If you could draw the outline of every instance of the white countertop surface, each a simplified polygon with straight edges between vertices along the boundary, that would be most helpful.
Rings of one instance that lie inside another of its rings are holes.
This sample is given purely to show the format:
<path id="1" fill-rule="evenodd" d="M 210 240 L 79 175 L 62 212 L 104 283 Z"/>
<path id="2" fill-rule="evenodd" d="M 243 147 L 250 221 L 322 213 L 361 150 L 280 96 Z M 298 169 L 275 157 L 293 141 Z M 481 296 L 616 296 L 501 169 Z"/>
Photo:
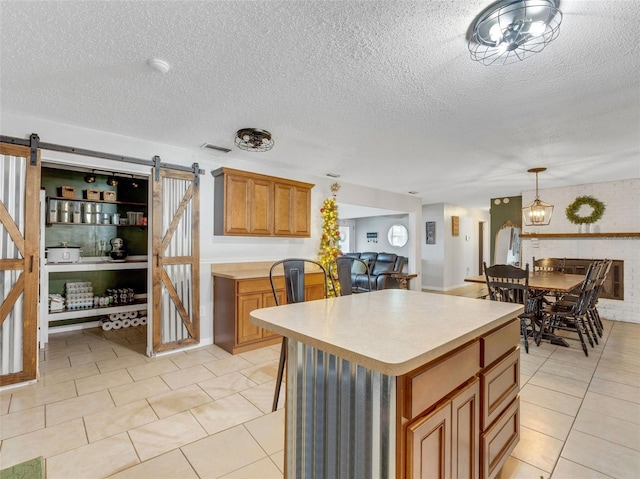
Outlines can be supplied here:
<path id="1" fill-rule="evenodd" d="M 255 310 L 250 313 L 254 324 L 387 375 L 398 376 L 405 374 L 511 320 L 523 311 L 522 305 L 415 291 L 392 289 Z"/>

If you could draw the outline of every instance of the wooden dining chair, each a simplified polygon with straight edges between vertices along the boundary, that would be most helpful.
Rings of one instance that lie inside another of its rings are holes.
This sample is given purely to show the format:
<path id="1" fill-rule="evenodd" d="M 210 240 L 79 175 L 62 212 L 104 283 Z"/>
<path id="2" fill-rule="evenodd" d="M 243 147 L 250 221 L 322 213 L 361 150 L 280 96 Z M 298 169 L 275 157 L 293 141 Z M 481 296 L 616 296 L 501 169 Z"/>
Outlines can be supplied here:
<path id="1" fill-rule="evenodd" d="M 537 259 L 533 256 L 532 261 L 533 272 L 542 271 L 564 273 L 566 265 L 566 258 L 545 258 Z"/>
<path id="2" fill-rule="evenodd" d="M 613 261 L 609 259 L 605 259 L 600 270 L 598 278 L 597 277 L 595 288 L 596 290 L 593 296 L 593 300 L 588 308 L 588 319 L 592 321 L 597 330 L 600 337 L 603 335 L 603 325 L 597 307 L 598 301 L 604 289 L 604 285 L 612 265 Z"/>
<path id="3" fill-rule="evenodd" d="M 282 267 L 284 274 L 284 279 L 285 295 L 287 304 L 297 303 L 305 301 L 305 265 L 312 267 L 314 271 L 317 270 L 323 274 L 324 296 L 327 297 L 327 274 L 325 269 L 319 262 L 312 260 L 297 258 L 291 258 L 278 261 L 271 266 L 269 273 L 269 278 L 274 299 L 277 306 L 280 306 L 280 300 L 278 296 L 276 282 L 276 277 L 279 276 L 275 271 Z M 283 335 L 280 354 L 278 370 L 272 408 L 272 412 L 276 411 L 286 362 L 287 348 L 287 338 Z"/>
<path id="4" fill-rule="evenodd" d="M 350 295 L 354 293 L 369 292 L 372 284 L 368 263 L 361 259 L 347 256 L 340 256 L 329 263 L 328 273 L 334 285 L 334 291 L 336 290 L 335 285 L 336 279 L 339 285 L 340 296 Z M 359 284 L 354 284 L 353 277 L 357 274 L 365 275 L 367 279 L 366 284 L 368 288 L 363 286 L 365 283 L 361 281 Z"/>
<path id="5" fill-rule="evenodd" d="M 593 332 L 588 320 L 589 305 L 594 301 L 594 296 L 597 292 L 596 286 L 602 265 L 597 261 L 590 264 L 584 279 L 577 294 L 568 295 L 555 303 L 544 306 L 544 311 L 549 319 L 548 325 L 551 331 L 562 330 L 576 333 L 581 344 L 585 356 L 588 356 L 588 349 L 586 345 L 585 338 L 593 348 L 596 341 L 595 332 L 591 335 L 590 328 Z M 575 339 L 568 336 L 567 339 Z"/>
<path id="6" fill-rule="evenodd" d="M 535 300 L 531 298 L 528 281 L 529 277 L 529 265 L 527 264 L 524 270 L 512 265 L 500 264 L 487 267 L 486 262 L 483 263 L 487 287 L 490 300 L 513 303 L 518 303 L 524 305 L 524 312 L 519 316 L 521 324 L 521 332 L 525 346 L 525 351 L 529 353 L 529 347 L 528 338 L 536 338 L 540 330 L 539 325 L 537 329 L 536 314 L 538 310 Z"/>

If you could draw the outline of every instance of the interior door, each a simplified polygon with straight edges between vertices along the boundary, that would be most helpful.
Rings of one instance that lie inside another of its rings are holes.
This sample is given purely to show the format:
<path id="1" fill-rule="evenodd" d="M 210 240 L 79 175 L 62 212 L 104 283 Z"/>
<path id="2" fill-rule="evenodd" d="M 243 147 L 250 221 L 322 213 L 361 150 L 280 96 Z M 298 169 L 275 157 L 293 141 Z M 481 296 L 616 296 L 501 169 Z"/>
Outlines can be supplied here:
<path id="1" fill-rule="evenodd" d="M 152 253 L 153 307 L 153 350 L 151 354 L 200 343 L 199 307 L 199 186 L 193 173 L 155 167 L 152 179 L 153 189 Z"/>
<path id="2" fill-rule="evenodd" d="M 39 254 L 39 227 L 40 153 L 38 149 L 33 152 L 33 159 L 30 147 L 0 143 L 0 154 L 3 160 L 0 169 L 0 257 L 0 386 L 37 379 L 37 321 Z"/>

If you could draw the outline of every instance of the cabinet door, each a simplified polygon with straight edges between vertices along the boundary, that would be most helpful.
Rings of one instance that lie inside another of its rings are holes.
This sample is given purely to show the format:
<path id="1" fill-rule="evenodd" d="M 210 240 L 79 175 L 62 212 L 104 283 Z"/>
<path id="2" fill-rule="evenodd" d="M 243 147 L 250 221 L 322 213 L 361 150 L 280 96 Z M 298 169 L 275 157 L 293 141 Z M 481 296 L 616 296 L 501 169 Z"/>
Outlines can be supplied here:
<path id="1" fill-rule="evenodd" d="M 251 230 L 251 196 L 252 188 L 250 178 L 233 175 L 225 175 L 224 230 L 225 234 L 249 234 Z"/>
<path id="2" fill-rule="evenodd" d="M 292 213 L 294 193 L 295 186 L 287 184 L 275 183 L 274 186 L 274 235 L 287 236 L 293 234 L 294 228 L 294 219 Z"/>
<path id="3" fill-rule="evenodd" d="M 310 189 L 308 188 L 282 183 L 274 183 L 274 234 L 281 236 L 310 236 Z"/>
<path id="4" fill-rule="evenodd" d="M 273 214 L 273 197 L 272 182 L 268 180 L 257 179 L 253 178 L 250 182 L 251 193 L 250 197 L 251 201 L 250 206 L 250 226 L 249 230 L 251 234 L 258 235 L 271 235 L 273 230 L 272 222 Z"/>
<path id="5" fill-rule="evenodd" d="M 245 343 L 258 340 L 262 338 L 262 329 L 251 322 L 250 316 L 250 312 L 263 307 L 263 293 L 255 293 L 253 294 L 249 294 L 239 295 L 237 298 L 238 303 L 237 334 L 236 342 L 238 345 Z"/>
<path id="6" fill-rule="evenodd" d="M 271 307 L 276 306 L 276 303 L 272 293 L 263 293 L 263 307 Z M 284 290 L 277 290 L 276 293 L 278 296 L 278 301 L 281 305 L 286 303 L 286 299 Z M 273 332 L 269 330 L 263 329 L 261 327 L 262 331 L 262 337 L 265 338 L 279 336 L 278 333 Z"/>
<path id="7" fill-rule="evenodd" d="M 451 474 L 453 478 L 464 479 L 479 479 L 479 439 L 480 391 L 479 380 L 475 379 L 472 383 L 453 397 L 451 402 L 452 418 L 452 467 Z"/>
<path id="8" fill-rule="evenodd" d="M 325 299 L 325 290 L 323 284 L 313 285 L 314 284 L 305 286 L 305 300 L 310 301 L 320 299 Z"/>
<path id="9" fill-rule="evenodd" d="M 413 479 L 442 479 L 451 478 L 451 402 L 447 401 L 431 413 L 423 418 L 418 419 L 415 423 L 408 427 L 407 434 L 407 477 Z"/>
<path id="10" fill-rule="evenodd" d="M 311 190 L 308 188 L 298 187 L 294 187 L 293 196 L 292 214 L 293 222 L 292 234 L 295 236 L 304 236 L 309 237 L 311 230 L 311 216 L 310 212 L 311 198 Z"/>

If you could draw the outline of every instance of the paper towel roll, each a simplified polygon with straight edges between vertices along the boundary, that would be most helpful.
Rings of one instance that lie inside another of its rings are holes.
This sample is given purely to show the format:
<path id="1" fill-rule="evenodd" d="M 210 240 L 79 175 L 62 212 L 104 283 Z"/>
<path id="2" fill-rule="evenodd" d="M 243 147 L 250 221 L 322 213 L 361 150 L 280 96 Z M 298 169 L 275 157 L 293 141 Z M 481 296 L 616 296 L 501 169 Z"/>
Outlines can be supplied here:
<path id="1" fill-rule="evenodd" d="M 122 320 L 122 326 L 123 328 L 127 328 L 131 326 L 131 320 L 127 318 Z"/>
<path id="2" fill-rule="evenodd" d="M 119 319 L 118 317 L 118 313 L 110 313 L 108 316 L 111 321 Z"/>
<path id="3" fill-rule="evenodd" d="M 132 319 L 137 317 L 138 316 L 138 312 L 136 311 L 130 311 L 129 314 L 129 318 L 131 318 Z"/>
<path id="4" fill-rule="evenodd" d="M 131 326 L 134 327 L 139 326 L 140 324 L 140 319 L 138 318 L 135 318 L 131 319 Z"/>
<path id="5" fill-rule="evenodd" d="M 114 320 L 116 321 L 112 321 L 113 329 L 116 330 L 121 328 L 122 327 L 122 323 L 121 320 Z"/>
<path id="6" fill-rule="evenodd" d="M 118 319 L 123 320 L 128 318 L 128 312 L 122 312 L 118 313 Z"/>
<path id="7" fill-rule="evenodd" d="M 108 331 L 112 329 L 113 327 L 113 323 L 110 321 L 105 321 L 103 320 L 101 324 L 103 330 Z"/>
<path id="8" fill-rule="evenodd" d="M 147 323 L 147 318 L 148 317 L 144 316 L 140 318 L 140 325 L 146 325 Z"/>

